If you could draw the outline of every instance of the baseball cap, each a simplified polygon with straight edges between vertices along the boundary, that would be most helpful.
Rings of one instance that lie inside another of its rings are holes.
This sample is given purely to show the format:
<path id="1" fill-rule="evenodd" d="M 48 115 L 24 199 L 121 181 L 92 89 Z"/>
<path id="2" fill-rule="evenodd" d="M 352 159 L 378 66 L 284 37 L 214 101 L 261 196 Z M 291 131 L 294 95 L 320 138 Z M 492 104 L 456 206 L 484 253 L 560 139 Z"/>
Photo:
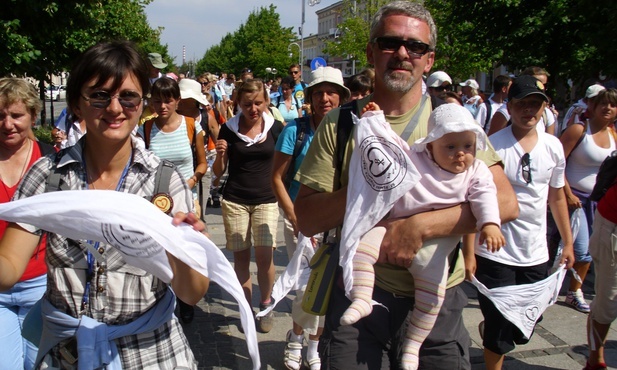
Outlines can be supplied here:
<path id="1" fill-rule="evenodd" d="M 588 87 L 585 94 L 585 98 L 592 98 L 598 95 L 601 91 L 605 90 L 605 87 L 599 84 L 595 84 Z"/>
<path id="2" fill-rule="evenodd" d="M 548 97 L 544 91 L 544 85 L 538 80 L 534 76 L 526 75 L 521 75 L 514 80 L 509 90 L 508 95 L 508 100 L 517 99 L 522 99 L 528 96 L 533 94 L 537 94 L 542 96 L 544 100 L 549 101 Z"/>
<path id="3" fill-rule="evenodd" d="M 445 82 L 449 82 L 447 83 L 452 84 L 452 80 L 448 74 L 446 72 L 442 71 L 437 71 L 433 73 L 432 73 L 427 79 L 426 83 L 427 87 L 440 87 Z"/>
<path id="4" fill-rule="evenodd" d="M 459 84 L 461 86 L 468 86 L 474 89 L 479 89 L 479 85 L 476 80 L 472 79 L 469 79 Z"/>

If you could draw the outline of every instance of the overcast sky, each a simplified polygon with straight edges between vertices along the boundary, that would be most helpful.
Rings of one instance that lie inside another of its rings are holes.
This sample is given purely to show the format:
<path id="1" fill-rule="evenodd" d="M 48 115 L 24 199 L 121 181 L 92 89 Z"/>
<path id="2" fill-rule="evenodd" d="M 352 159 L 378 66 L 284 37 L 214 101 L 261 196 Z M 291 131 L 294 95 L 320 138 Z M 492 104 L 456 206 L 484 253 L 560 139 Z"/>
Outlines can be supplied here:
<path id="1" fill-rule="evenodd" d="M 338 0 L 324 0 L 312 7 L 308 6 L 308 0 L 154 0 L 151 4 L 147 5 L 145 9 L 151 28 L 164 27 L 161 37 L 161 43 L 168 45 L 169 54 L 174 57 L 177 65 L 182 64 L 182 47 L 186 45 L 186 60 L 200 60 L 208 48 L 219 43 L 222 37 L 237 30 L 241 24 L 245 23 L 250 13 L 255 10 L 274 4 L 277 12 L 281 15 L 280 19 L 282 27 L 292 27 L 296 34 L 301 23 L 302 1 L 307 1 L 305 5 L 305 15 L 304 36 L 317 33 L 317 20 L 316 11 L 334 4 Z"/>

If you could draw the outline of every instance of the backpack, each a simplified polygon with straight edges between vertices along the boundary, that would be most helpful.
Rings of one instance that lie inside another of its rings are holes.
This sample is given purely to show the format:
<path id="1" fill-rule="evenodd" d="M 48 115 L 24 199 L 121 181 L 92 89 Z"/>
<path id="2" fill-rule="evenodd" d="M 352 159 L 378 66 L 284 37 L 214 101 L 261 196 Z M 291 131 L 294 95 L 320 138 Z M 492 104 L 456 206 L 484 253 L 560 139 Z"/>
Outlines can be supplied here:
<path id="1" fill-rule="evenodd" d="M 296 139 L 291 160 L 285 177 L 283 181 L 286 188 L 288 190 L 295 175 L 295 163 L 296 159 L 299 155 L 302 148 L 305 144 L 308 139 L 308 135 L 310 134 L 310 120 L 308 116 L 297 118 L 295 120 L 297 128 L 296 135 Z"/>
<path id="2" fill-rule="evenodd" d="M 486 116 L 484 124 L 483 129 L 487 134 L 488 132 L 488 130 L 487 129 L 492 117 L 491 116 L 492 110 L 492 106 L 490 103 L 490 99 L 485 101 L 484 102 L 484 103 L 486 107 Z"/>
<path id="3" fill-rule="evenodd" d="M 599 169 L 596 179 L 596 183 L 590 195 L 590 200 L 597 202 L 604 196 L 610 187 L 617 183 L 617 150 L 615 150 L 603 161 Z"/>

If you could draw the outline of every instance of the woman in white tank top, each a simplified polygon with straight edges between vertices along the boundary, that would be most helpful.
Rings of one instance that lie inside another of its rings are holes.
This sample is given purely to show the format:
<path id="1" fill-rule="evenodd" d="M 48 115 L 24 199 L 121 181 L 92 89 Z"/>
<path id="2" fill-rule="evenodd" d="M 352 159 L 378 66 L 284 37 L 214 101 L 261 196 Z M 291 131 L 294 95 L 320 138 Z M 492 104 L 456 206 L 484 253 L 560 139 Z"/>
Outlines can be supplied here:
<path id="1" fill-rule="evenodd" d="M 585 125 L 579 124 L 572 125 L 566 129 L 560 139 L 563 145 L 567 160 L 565 194 L 570 211 L 580 208 L 584 210 L 581 222 L 581 228 L 574 244 L 575 260 L 574 268 L 581 278 L 581 283 L 572 278 L 565 302 L 582 312 L 589 312 L 589 306 L 585 301 L 581 290 L 582 282 L 585 278 L 592 260 L 588 250 L 589 240 L 596 203 L 588 199 L 596 181 L 596 177 L 600 166 L 604 159 L 617 148 L 616 144 L 617 138 L 614 127 L 614 123 L 617 116 L 617 89 L 608 89 L 601 92 L 589 101 L 588 110 L 589 118 Z"/>

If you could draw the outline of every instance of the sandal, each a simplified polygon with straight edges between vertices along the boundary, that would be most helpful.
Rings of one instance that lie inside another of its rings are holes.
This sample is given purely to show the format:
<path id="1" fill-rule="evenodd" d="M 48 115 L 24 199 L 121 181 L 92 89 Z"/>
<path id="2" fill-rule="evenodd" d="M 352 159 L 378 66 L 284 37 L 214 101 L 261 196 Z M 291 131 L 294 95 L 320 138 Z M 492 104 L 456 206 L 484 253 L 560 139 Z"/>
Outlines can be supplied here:
<path id="1" fill-rule="evenodd" d="M 320 370 L 321 368 L 321 364 L 320 357 L 315 357 L 317 358 L 310 359 L 308 360 L 308 364 L 310 368 L 310 370 Z"/>
<path id="2" fill-rule="evenodd" d="M 302 362 L 302 357 L 301 353 L 303 345 L 295 341 L 291 340 L 292 330 L 288 330 L 286 341 L 287 341 L 284 351 L 284 364 L 287 369 L 292 370 L 300 370 Z"/>

